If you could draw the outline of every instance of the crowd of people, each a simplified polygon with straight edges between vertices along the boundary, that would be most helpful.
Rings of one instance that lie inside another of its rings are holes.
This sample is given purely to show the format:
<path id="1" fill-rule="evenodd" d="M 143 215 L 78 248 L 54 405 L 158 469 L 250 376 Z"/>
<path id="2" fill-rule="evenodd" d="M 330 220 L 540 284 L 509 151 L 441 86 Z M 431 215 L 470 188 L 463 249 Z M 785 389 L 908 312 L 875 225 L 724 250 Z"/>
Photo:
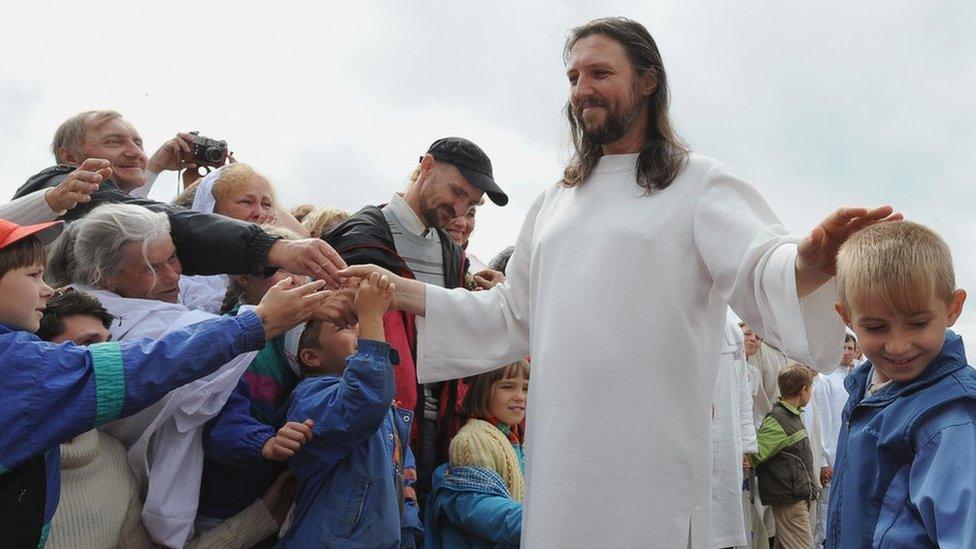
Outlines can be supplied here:
<path id="1" fill-rule="evenodd" d="M 717 162 L 687 149 L 669 124 L 666 74 L 651 35 L 635 21 L 610 17 L 573 29 L 564 49 L 571 94 L 566 111 L 577 153 L 562 177 L 533 204 L 516 243 L 485 262 L 466 252 L 483 201 L 507 205 L 486 151 L 462 136 L 435 139 L 388 202 L 345 213 L 325 203 L 282 205 L 273 180 L 227 153 L 215 160 L 199 153 L 200 136 L 181 132 L 147 156 L 138 129 L 115 110 L 85 111 L 56 128 L 51 149 L 56 164 L 29 178 L 0 212 L 0 547 L 567 547 L 759 547 L 976 546 L 976 471 L 962 460 L 976 448 L 976 372 L 967 366 L 961 338 L 948 330 L 961 312 L 966 293 L 955 286 L 949 249 L 936 233 L 885 208 L 841 208 L 801 240 L 789 236 L 755 190 Z M 168 204 L 147 198 L 158 175 L 180 170 L 186 188 Z"/>

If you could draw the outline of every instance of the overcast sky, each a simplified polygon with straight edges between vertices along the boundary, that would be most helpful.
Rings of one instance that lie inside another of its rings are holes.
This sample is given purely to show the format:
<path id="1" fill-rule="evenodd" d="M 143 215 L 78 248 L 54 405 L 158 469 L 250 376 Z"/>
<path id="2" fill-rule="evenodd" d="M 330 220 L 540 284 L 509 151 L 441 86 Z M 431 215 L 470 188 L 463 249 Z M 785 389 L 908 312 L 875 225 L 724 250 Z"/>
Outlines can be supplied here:
<path id="1" fill-rule="evenodd" d="M 381 203 L 403 186 L 419 155 L 438 137 L 461 134 L 480 144 L 493 160 L 496 179 L 512 198 L 507 207 L 481 207 L 470 250 L 486 261 L 514 239 L 527 208 L 544 187 L 558 179 L 569 152 L 562 112 L 568 88 L 561 53 L 566 30 L 595 17 L 624 14 L 645 24 L 659 44 L 671 84 L 673 117 L 682 136 L 699 152 L 722 160 L 762 192 L 789 230 L 803 234 L 837 206 L 891 203 L 908 217 L 934 227 L 953 247 L 958 285 L 976 292 L 976 186 L 970 164 L 976 150 L 976 3 L 969 1 L 923 2 L 772 2 L 391 2 L 245 3 L 22 2 L 6 11 L 0 49 L 0 195 L 8 196 L 32 174 L 53 163 L 48 146 L 57 124 L 81 110 L 111 108 L 121 111 L 143 134 L 149 154 L 178 131 L 193 130 L 228 140 L 237 157 L 271 176 L 285 205 L 306 202 L 354 210 L 366 203 Z M 168 201 L 176 191 L 176 175 L 162 174 L 151 196 Z M 958 328 L 976 335 L 976 297 Z"/>

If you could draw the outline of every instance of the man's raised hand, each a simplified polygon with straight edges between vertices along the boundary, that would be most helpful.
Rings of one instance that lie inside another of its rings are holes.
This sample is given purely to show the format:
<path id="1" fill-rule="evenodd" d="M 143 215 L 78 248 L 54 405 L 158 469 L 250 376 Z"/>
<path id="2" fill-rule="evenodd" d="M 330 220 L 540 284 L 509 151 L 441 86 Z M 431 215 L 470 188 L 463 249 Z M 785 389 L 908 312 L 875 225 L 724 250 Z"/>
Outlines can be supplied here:
<path id="1" fill-rule="evenodd" d="M 852 207 L 840 208 L 830 215 L 814 228 L 808 236 L 799 243 L 796 264 L 796 280 L 798 296 L 803 297 L 814 291 L 836 273 L 836 255 L 840 247 L 852 234 L 865 227 L 878 222 L 903 220 L 902 214 L 894 212 L 892 206 L 882 206 L 874 208 Z"/>
<path id="2" fill-rule="evenodd" d="M 173 171 L 188 168 L 196 168 L 197 166 L 193 162 L 193 137 L 188 133 L 181 132 L 175 137 L 165 142 L 153 155 L 149 160 L 147 165 L 147 169 L 157 174 L 166 171 Z"/>
<path id="3" fill-rule="evenodd" d="M 111 176 L 112 172 L 110 160 L 90 158 L 82 163 L 79 167 L 70 173 L 56 186 L 47 190 L 44 196 L 49 207 L 55 212 L 60 212 L 70 210 L 80 203 L 87 203 L 90 199 L 90 195 L 97 190 L 102 182 Z"/>
<path id="4" fill-rule="evenodd" d="M 296 240 L 279 240 L 274 243 L 268 253 L 267 260 L 267 265 L 273 267 L 280 267 L 292 273 L 312 276 L 326 281 L 331 288 L 338 288 L 340 284 L 336 275 L 337 271 L 346 268 L 346 263 L 336 251 L 322 239 L 316 238 L 307 238 Z"/>

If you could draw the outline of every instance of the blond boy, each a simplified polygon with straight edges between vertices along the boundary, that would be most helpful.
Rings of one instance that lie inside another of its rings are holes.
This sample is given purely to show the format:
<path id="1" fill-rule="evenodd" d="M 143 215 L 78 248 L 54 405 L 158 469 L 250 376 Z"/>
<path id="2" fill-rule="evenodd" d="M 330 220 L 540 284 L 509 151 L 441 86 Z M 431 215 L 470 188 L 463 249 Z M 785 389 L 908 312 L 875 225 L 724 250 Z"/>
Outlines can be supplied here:
<path id="1" fill-rule="evenodd" d="M 868 360 L 844 380 L 850 396 L 843 413 L 828 512 L 826 547 L 976 547 L 976 468 L 972 459 L 976 446 L 976 371 L 968 366 L 961 338 L 949 330 L 960 315 L 967 293 L 956 288 L 950 252 L 944 241 L 931 230 L 914 222 L 892 222 L 869 227 L 853 236 L 839 251 L 837 267 L 839 294 L 837 311 L 856 335 Z"/>

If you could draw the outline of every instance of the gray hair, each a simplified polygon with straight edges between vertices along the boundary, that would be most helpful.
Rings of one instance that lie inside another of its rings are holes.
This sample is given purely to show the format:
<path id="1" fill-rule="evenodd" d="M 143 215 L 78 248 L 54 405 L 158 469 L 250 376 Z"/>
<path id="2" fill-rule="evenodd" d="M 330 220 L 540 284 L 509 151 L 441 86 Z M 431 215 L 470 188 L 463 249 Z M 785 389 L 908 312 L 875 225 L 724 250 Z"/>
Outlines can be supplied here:
<path id="1" fill-rule="evenodd" d="M 129 204 L 106 204 L 97 207 L 86 216 L 72 224 L 69 234 L 74 240 L 71 250 L 74 259 L 69 261 L 72 281 L 94 287 L 100 287 L 106 279 L 116 274 L 121 267 L 125 245 L 133 242 L 140 243 L 143 260 L 152 268 L 148 259 L 148 246 L 169 235 L 171 227 L 166 213 L 151 211 L 143 207 Z M 59 249 L 59 253 L 64 254 L 67 250 Z"/>
<path id="2" fill-rule="evenodd" d="M 80 150 L 86 134 L 88 122 L 92 122 L 95 127 L 112 120 L 122 118 L 119 112 L 112 110 L 92 110 L 83 112 L 73 116 L 64 122 L 57 128 L 51 145 L 51 149 L 57 163 L 62 163 L 59 152 L 62 147 L 76 154 L 80 154 Z"/>

